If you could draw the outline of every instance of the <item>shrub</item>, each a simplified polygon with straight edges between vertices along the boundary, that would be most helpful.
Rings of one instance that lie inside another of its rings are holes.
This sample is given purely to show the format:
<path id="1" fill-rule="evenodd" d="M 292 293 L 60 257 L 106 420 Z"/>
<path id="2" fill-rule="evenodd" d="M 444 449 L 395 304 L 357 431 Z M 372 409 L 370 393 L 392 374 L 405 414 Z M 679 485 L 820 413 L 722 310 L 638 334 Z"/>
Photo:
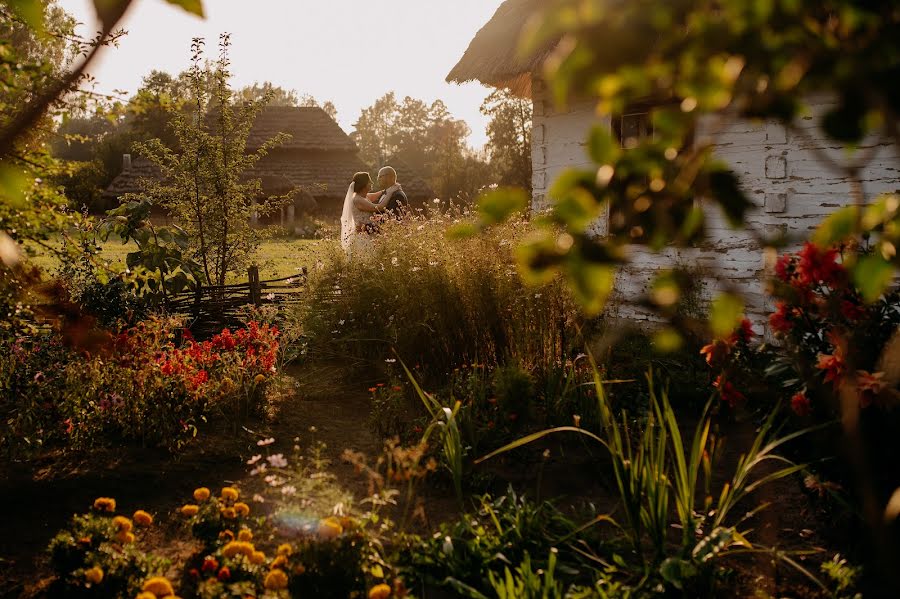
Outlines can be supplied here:
<path id="1" fill-rule="evenodd" d="M 428 375 L 444 375 L 460 365 L 475 363 L 495 365 L 511 359 L 530 369 L 540 369 L 560 359 L 569 349 L 577 319 L 573 304 L 560 283 L 556 279 L 538 287 L 528 287 L 517 274 L 514 248 L 530 227 L 523 220 L 498 227 L 479 237 L 460 239 L 447 237 L 454 217 L 435 213 L 410 217 L 402 223 L 389 223 L 377 238 L 371 256 L 348 262 L 342 253 L 310 274 L 309 302 L 303 312 L 305 330 L 320 355 L 337 355 L 378 362 L 392 357 L 391 347 L 409 364 L 420 364 Z"/>
<path id="2" fill-rule="evenodd" d="M 111 498 L 97 498 L 92 512 L 74 516 L 68 527 L 56 535 L 49 544 L 50 564 L 56 576 L 54 587 L 57 595 L 84 597 L 135 597 L 141 590 L 142 581 L 147 578 L 161 575 L 169 565 L 166 561 L 144 551 L 144 530 L 153 523 L 149 515 L 140 510 L 131 518 L 115 514 L 115 500 Z"/>
<path id="3" fill-rule="evenodd" d="M 183 344 L 176 343 L 178 320 L 152 319 L 124 331 L 94 354 L 78 353 L 65 346 L 59 336 L 22 337 L 4 345 L 0 361 L 0 385 L 3 389 L 0 411 L 7 426 L 0 438 L 0 446 L 10 454 L 37 450 L 46 445 L 77 449 L 132 443 L 177 449 L 196 435 L 199 426 L 215 415 L 236 423 L 261 411 L 268 381 L 275 375 L 279 329 L 251 322 L 245 330 L 225 331 L 202 344 L 189 338 Z"/>

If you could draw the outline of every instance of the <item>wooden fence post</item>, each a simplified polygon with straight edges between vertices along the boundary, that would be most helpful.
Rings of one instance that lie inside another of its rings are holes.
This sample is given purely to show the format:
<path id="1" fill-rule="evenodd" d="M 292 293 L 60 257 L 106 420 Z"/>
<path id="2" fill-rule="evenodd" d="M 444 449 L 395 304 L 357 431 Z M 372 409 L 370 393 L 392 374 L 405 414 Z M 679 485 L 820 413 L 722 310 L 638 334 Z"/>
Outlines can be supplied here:
<path id="1" fill-rule="evenodd" d="M 248 271 L 249 281 L 250 303 L 258 307 L 261 305 L 261 290 L 258 267 L 254 264 L 249 267 Z"/>
<path id="2" fill-rule="evenodd" d="M 202 302 L 202 285 L 198 282 L 195 289 L 194 301 L 193 312 L 193 318 L 195 321 L 199 319 Z"/>

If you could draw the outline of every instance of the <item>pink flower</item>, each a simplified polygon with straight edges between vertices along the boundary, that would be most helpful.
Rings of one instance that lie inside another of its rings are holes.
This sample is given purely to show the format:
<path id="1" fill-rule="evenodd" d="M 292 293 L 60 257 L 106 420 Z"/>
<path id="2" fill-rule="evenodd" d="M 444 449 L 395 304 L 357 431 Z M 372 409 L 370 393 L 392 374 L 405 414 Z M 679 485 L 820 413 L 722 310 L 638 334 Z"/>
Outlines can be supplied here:
<path id="1" fill-rule="evenodd" d="M 799 417 L 807 417 L 811 412 L 811 403 L 805 392 L 802 391 L 797 393 L 792 397 L 790 402 L 791 408 Z"/>

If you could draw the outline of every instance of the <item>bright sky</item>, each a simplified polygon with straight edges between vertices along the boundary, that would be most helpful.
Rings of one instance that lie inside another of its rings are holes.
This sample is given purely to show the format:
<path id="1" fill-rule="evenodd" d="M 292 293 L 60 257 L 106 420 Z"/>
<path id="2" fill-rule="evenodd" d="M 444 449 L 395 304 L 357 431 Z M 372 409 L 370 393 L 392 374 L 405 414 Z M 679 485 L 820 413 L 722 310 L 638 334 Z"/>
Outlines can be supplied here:
<path id="1" fill-rule="evenodd" d="M 235 87 L 265 81 L 336 103 L 340 125 L 349 133 L 361 110 L 392 89 L 402 98 L 407 95 L 426 100 L 443 99 L 453 115 L 466 121 L 474 132 L 470 141 L 477 148 L 485 143 L 485 122 L 478 109 L 489 91 L 476 83 L 459 86 L 444 81 L 474 35 L 489 19 L 503 0 L 256 0 L 249 2 L 234 0 L 204 0 L 206 20 L 196 18 L 162 0 L 136 0 L 121 25 L 129 32 L 118 48 L 108 49 L 101 55 L 90 73 L 97 79 L 97 92 L 136 91 L 143 76 L 154 68 L 175 74 L 189 66 L 191 38 L 206 37 L 209 57 L 214 57 L 219 33 L 232 33 L 232 66 Z M 79 33 L 89 38 L 97 29 L 92 0 L 58 0 L 59 4 L 83 24 Z"/>

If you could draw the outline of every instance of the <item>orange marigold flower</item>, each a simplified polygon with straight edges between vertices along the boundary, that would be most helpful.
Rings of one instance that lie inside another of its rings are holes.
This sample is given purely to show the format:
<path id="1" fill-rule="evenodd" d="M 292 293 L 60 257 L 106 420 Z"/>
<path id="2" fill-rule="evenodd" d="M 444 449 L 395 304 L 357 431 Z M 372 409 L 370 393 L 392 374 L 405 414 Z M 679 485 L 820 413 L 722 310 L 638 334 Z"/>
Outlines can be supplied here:
<path id="1" fill-rule="evenodd" d="M 195 501 L 200 502 L 206 501 L 210 497 L 211 493 L 209 489 L 205 487 L 201 487 L 196 489 L 193 493 L 193 498 L 194 496 Z"/>
<path id="2" fill-rule="evenodd" d="M 317 531 L 317 534 L 320 540 L 332 540 L 340 536 L 343 532 L 343 528 L 335 517 L 330 517 L 320 521 Z"/>
<path id="3" fill-rule="evenodd" d="M 229 558 L 239 555 L 243 555 L 249 558 L 255 551 L 255 547 L 251 543 L 243 541 L 231 541 L 224 546 L 222 550 L 222 555 Z"/>
<path id="4" fill-rule="evenodd" d="M 292 546 L 288 543 L 282 543 L 277 549 L 277 554 L 280 556 L 288 556 L 292 554 L 293 550 Z"/>
<path id="5" fill-rule="evenodd" d="M 223 500 L 230 501 L 236 501 L 239 496 L 239 492 L 236 488 L 232 487 L 224 487 L 221 492 L 221 496 Z"/>
<path id="6" fill-rule="evenodd" d="M 231 577 L 230 569 L 227 566 L 222 568 L 219 572 L 217 577 L 219 581 L 224 582 L 228 581 Z"/>
<path id="7" fill-rule="evenodd" d="M 257 384 L 259 384 L 265 381 L 266 379 L 265 375 L 261 374 L 257 374 L 253 381 Z"/>
<path id="8" fill-rule="evenodd" d="M 116 527 L 119 532 L 129 532 L 133 529 L 133 524 L 131 520 L 123 516 L 117 516 L 113 519 L 113 523 Z"/>
<path id="9" fill-rule="evenodd" d="M 819 354 L 817 364 L 817 368 L 823 371 L 825 376 L 825 383 L 831 382 L 835 388 L 840 385 L 846 366 L 840 349 L 836 348 L 833 354 Z"/>
<path id="10" fill-rule="evenodd" d="M 227 519 L 233 519 L 237 517 L 237 513 L 234 507 L 226 507 L 221 510 L 222 516 Z"/>
<path id="11" fill-rule="evenodd" d="M 116 540 L 123 544 L 129 544 L 135 542 L 135 536 L 133 533 L 126 531 L 121 531 L 116 534 Z"/>
<path id="12" fill-rule="evenodd" d="M 140 592 L 136 597 L 136 599 L 157 599 L 155 594 L 148 592 Z"/>
<path id="13" fill-rule="evenodd" d="M 137 510 L 133 515 L 133 519 L 135 524 L 139 526 L 146 527 L 152 525 L 153 521 L 153 517 L 147 512 L 143 510 Z"/>
<path id="14" fill-rule="evenodd" d="M 242 528 L 238 533 L 238 541 L 248 542 L 253 539 L 253 535 L 252 531 L 246 528 Z"/>
<path id="15" fill-rule="evenodd" d="M 884 389 L 886 385 L 883 380 L 884 372 L 871 373 L 861 370 L 857 372 L 857 388 L 861 407 L 865 408 L 869 406 L 872 402 Z"/>
<path id="16" fill-rule="evenodd" d="M 238 502 L 234 504 L 234 508 L 237 514 L 243 517 L 249 515 L 250 511 L 249 505 L 243 502 Z"/>
<path id="17" fill-rule="evenodd" d="M 183 506 L 180 510 L 183 516 L 190 517 L 195 516 L 199 511 L 199 507 L 196 505 L 189 504 Z"/>
<path id="18" fill-rule="evenodd" d="M 114 512 L 116 508 L 116 502 L 114 498 L 100 497 L 95 500 L 93 505 L 94 509 L 99 511 L 110 512 Z"/>
<path id="19" fill-rule="evenodd" d="M 249 558 L 249 560 L 252 564 L 259 565 L 263 564 L 266 560 L 266 554 L 260 551 L 254 551 Z"/>
<path id="20" fill-rule="evenodd" d="M 158 576 L 147 580 L 142 587 L 143 592 L 151 593 L 157 597 L 166 597 L 174 594 L 174 590 L 169 580 L 164 577 Z"/>
<path id="21" fill-rule="evenodd" d="M 282 568 L 287 565 L 288 560 L 286 555 L 280 554 L 273 561 L 271 566 L 273 569 L 278 568 Z"/>
<path id="22" fill-rule="evenodd" d="M 288 578 L 285 572 L 279 569 L 273 569 L 265 576 L 264 585 L 267 590 L 282 590 L 287 588 L 288 582 Z"/>
<path id="23" fill-rule="evenodd" d="M 230 530 L 225 530 L 219 534 L 219 539 L 227 542 L 234 541 L 235 537 L 234 533 Z"/>
<path id="24" fill-rule="evenodd" d="M 95 584 L 100 584 L 104 577 L 104 572 L 100 567 L 94 566 L 84 572 L 85 577 L 90 583 Z"/>
<path id="25" fill-rule="evenodd" d="M 388 599 L 392 592 L 392 588 L 388 585 L 383 583 L 375 586 L 371 588 L 368 594 L 369 599 Z"/>

